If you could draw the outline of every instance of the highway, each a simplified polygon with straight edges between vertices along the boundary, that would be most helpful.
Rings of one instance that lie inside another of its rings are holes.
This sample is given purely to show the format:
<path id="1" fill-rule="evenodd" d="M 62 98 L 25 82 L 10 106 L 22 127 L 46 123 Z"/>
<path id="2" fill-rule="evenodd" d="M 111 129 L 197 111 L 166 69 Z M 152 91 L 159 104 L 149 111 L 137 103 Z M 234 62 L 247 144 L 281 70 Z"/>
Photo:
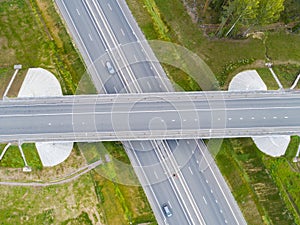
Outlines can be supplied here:
<path id="1" fill-rule="evenodd" d="M 207 149 L 201 140 L 169 141 L 164 140 L 160 141 L 138 141 L 122 142 L 144 190 L 159 224 L 245 224 L 244 219 L 225 182 L 212 160 L 208 160 L 209 155 L 206 151 Z M 156 61 L 153 53 L 132 16 L 124 0 L 97 0 L 56 0 L 57 5 L 76 44 L 82 55 L 92 79 L 99 93 L 127 93 L 160 92 L 173 91 L 172 86 L 161 67 Z M 173 211 L 173 216 L 168 218 L 162 213 L 161 205 L 167 202 Z M 110 61 L 117 71 L 116 75 L 110 75 L 105 66 L 106 61 Z M 200 161 L 205 161 L 207 169 L 200 174 L 197 170 Z M 175 157 L 177 152 L 184 152 L 183 156 L 191 156 L 186 161 L 182 161 L 181 157 Z M 148 170 L 151 166 L 155 166 L 156 170 Z M 171 173 L 177 170 L 176 177 Z"/>
<path id="2" fill-rule="evenodd" d="M 300 92 L 268 92 L 248 93 L 243 96 L 239 93 L 229 92 L 192 92 L 127 94 L 68 96 L 51 98 L 29 99 L 19 99 L 7 101 L 0 101 L 0 142 L 15 142 L 19 140 L 23 142 L 48 141 L 75 141 L 80 142 L 93 141 L 155 140 L 205 138 L 240 137 L 283 134 L 290 135 L 300 133 Z"/>

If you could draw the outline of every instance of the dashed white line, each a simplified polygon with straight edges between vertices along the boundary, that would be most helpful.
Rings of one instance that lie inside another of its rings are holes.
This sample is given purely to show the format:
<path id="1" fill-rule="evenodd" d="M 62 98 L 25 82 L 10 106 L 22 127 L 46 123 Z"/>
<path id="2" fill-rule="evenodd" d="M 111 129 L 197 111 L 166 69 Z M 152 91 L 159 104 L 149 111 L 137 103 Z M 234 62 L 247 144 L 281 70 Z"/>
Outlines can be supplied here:
<path id="1" fill-rule="evenodd" d="M 92 42 L 93 40 L 91 34 L 88 34 L 89 37 Z"/>
<path id="2" fill-rule="evenodd" d="M 193 175 L 193 172 L 191 168 L 189 167 L 188 167 L 191 174 Z"/>
<path id="3" fill-rule="evenodd" d="M 240 120 L 243 120 L 243 117 L 240 117 Z"/>
<path id="4" fill-rule="evenodd" d="M 120 29 L 123 36 L 125 36 L 125 34 L 122 28 Z"/>
<path id="5" fill-rule="evenodd" d="M 232 120 L 232 118 L 228 118 L 228 120 Z"/>
<path id="6" fill-rule="evenodd" d="M 158 176 L 155 170 L 154 172 L 154 176 L 155 174 L 156 179 L 158 179 Z"/>
<path id="7" fill-rule="evenodd" d="M 283 117 L 286 119 L 289 117 L 287 116 Z"/>
<path id="8" fill-rule="evenodd" d="M 111 11 L 112 11 L 112 8 L 108 2 L 107 4 L 108 6 Z"/>
<path id="9" fill-rule="evenodd" d="M 275 117 L 274 115 L 273 119 L 277 119 L 276 115 Z"/>
<path id="10" fill-rule="evenodd" d="M 138 60 L 135 54 L 133 54 L 133 56 L 136 62 L 138 61 Z"/>
<path id="11" fill-rule="evenodd" d="M 149 89 L 153 89 L 152 88 L 150 84 L 148 80 L 147 82 L 147 86 L 148 84 Z"/>
<path id="12" fill-rule="evenodd" d="M 253 120 L 256 118 L 252 117 L 250 118 Z"/>
<path id="13" fill-rule="evenodd" d="M 80 13 L 78 9 L 76 8 L 77 13 L 80 17 Z"/>
<path id="14" fill-rule="evenodd" d="M 172 122 L 175 122 L 174 118 L 173 120 L 172 118 Z"/>
<path id="15" fill-rule="evenodd" d="M 207 206 L 207 202 L 204 196 L 203 197 L 204 202 Z"/>

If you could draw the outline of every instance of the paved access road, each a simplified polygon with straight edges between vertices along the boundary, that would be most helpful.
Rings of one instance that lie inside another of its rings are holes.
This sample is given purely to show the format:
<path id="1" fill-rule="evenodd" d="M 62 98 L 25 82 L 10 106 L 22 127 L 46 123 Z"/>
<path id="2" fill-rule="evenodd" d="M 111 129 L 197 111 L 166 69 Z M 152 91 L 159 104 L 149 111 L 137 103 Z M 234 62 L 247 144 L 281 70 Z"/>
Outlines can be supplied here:
<path id="1" fill-rule="evenodd" d="M 168 141 L 152 141 L 122 142 L 148 198 L 156 218 L 159 224 L 238 224 L 245 224 L 243 217 L 217 168 L 212 160 L 206 164 L 207 168 L 201 177 L 197 171 L 192 172 L 197 166 L 199 162 L 209 157 L 207 149 L 201 140 L 189 140 L 180 143 L 174 140 Z M 132 93 L 172 91 L 172 87 L 164 72 L 155 57 L 130 12 L 124 0 L 56 0 L 57 5 L 78 48 L 82 55 L 92 79 L 99 93 Z M 173 216 L 168 218 L 162 213 L 161 204 L 168 202 L 173 212 Z M 190 157 L 184 162 L 179 158 L 173 157 L 179 148 L 180 152 L 185 152 L 184 156 L 199 154 L 199 159 Z M 146 170 L 145 165 L 157 162 L 157 170 L 164 171 L 163 176 L 154 171 Z M 109 60 L 117 72 L 112 76 L 108 71 L 106 64 Z M 172 176 L 172 170 L 178 171 L 176 176 Z M 156 184 L 150 182 L 154 174 Z M 188 169 L 180 169 L 183 164 Z M 169 158 L 168 163 L 163 157 Z M 204 193 L 205 197 L 200 194 Z M 206 180 L 203 176 L 207 176 Z M 199 190 L 207 190 L 202 192 Z"/>
<path id="2" fill-rule="evenodd" d="M 251 136 L 267 134 L 295 134 L 300 133 L 300 92 L 274 92 L 248 93 L 243 97 L 240 93 L 222 92 L 186 92 L 178 93 L 136 94 L 60 97 L 50 99 L 23 99 L 0 102 L 0 141 L 5 142 L 20 140 L 24 142 L 45 141 L 109 141 L 171 139 L 210 138 L 235 137 Z"/>

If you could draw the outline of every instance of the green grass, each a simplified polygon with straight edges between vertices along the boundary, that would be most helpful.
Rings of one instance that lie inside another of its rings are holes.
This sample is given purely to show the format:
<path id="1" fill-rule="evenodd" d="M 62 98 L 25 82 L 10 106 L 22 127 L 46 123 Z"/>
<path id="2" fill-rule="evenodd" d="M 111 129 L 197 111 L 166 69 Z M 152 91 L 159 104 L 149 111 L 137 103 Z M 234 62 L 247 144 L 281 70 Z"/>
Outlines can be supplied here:
<path id="1" fill-rule="evenodd" d="M 292 211 L 288 209 L 290 205 L 286 203 L 282 197 L 282 193 L 278 187 L 277 182 L 269 175 L 270 173 L 269 167 L 265 165 L 265 155 L 258 150 L 253 143 L 250 138 L 246 139 L 237 139 L 225 140 L 220 152 L 217 156 L 216 161 L 220 169 L 224 175 L 227 181 L 233 190 L 233 193 L 242 210 L 245 217 L 249 224 L 262 224 L 262 221 L 267 224 L 293 224 L 296 217 L 291 216 Z M 271 160 L 279 160 L 269 157 L 267 157 Z"/>
<path id="2" fill-rule="evenodd" d="M 103 219 L 106 224 L 129 224 L 129 222 L 136 224 L 143 223 L 156 224 L 155 219 L 149 204 L 143 190 L 140 186 L 128 186 L 119 184 L 106 179 L 102 177 L 99 173 L 93 172 L 92 175 L 95 182 L 95 187 L 98 191 L 98 199 L 102 199 L 99 201 L 101 210 L 105 216 Z"/>
<path id="3" fill-rule="evenodd" d="M 50 186 L 51 187 L 22 187 L 0 186 L 0 190 L 2 194 L 0 197 L 0 224 L 92 224 L 88 221 L 93 221 L 93 225 L 99 220 L 95 218 L 94 214 L 100 219 L 99 207 L 94 190 L 93 182 L 89 174 L 82 176 L 77 180 L 67 184 Z"/>
<path id="4" fill-rule="evenodd" d="M 70 39 L 59 17 L 54 8 L 53 2 L 50 0 L 5 0 L 0 2 L 0 47 L 2 51 L 0 57 L 0 71 L 6 71 L 6 76 L 12 75 L 11 70 L 14 64 L 22 64 L 24 70 L 33 67 L 42 67 L 49 70 L 56 75 L 61 84 L 64 93 L 69 94 L 74 93 L 81 76 L 84 72 L 85 68 L 78 54 L 74 48 Z M 0 72 L 1 78 L 4 72 Z"/>
<path id="5" fill-rule="evenodd" d="M 18 146 L 10 146 L 7 150 L 3 158 L 0 162 L 0 167 L 16 168 L 20 168 L 25 166 L 20 153 Z M 40 160 L 39 156 L 35 147 L 35 144 L 23 144 L 22 147 L 25 156 L 28 164 L 33 169 L 38 169 L 38 170 L 42 169 L 42 164 Z M 0 144 L 0 152 L 1 154 L 5 146 L 4 144 Z"/>

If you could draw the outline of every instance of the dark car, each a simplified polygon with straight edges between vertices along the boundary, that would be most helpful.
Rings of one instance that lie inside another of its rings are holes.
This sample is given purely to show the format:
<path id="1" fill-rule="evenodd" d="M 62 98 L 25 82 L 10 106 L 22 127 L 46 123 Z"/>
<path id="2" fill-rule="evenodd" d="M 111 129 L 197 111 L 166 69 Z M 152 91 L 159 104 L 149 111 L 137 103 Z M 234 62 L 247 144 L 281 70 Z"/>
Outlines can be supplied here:
<path id="1" fill-rule="evenodd" d="M 164 213 L 166 217 L 171 217 L 173 215 L 171 210 L 168 204 L 166 203 L 162 205 L 162 208 Z"/>

